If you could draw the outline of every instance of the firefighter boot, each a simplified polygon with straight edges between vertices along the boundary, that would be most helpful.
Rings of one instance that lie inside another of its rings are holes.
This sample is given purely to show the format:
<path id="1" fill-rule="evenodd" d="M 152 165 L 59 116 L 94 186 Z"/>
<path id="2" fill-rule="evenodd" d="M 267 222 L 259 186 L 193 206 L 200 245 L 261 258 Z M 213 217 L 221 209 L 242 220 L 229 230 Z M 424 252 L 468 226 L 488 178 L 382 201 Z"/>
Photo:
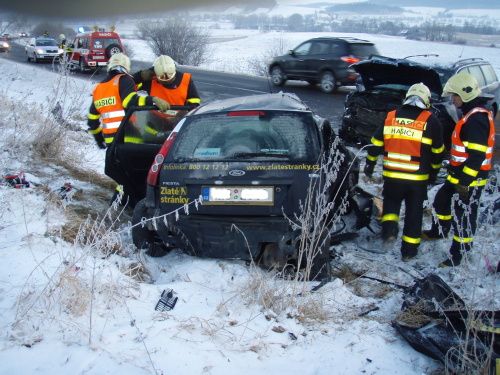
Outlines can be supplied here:
<path id="1" fill-rule="evenodd" d="M 440 263 L 438 267 L 442 268 L 449 267 L 454 267 L 460 265 L 462 258 L 463 257 L 459 246 L 456 246 L 454 241 L 451 247 L 449 252 L 450 254 L 448 258 Z"/>
<path id="2" fill-rule="evenodd" d="M 382 238 L 384 242 L 392 242 L 396 240 L 398 233 L 398 222 L 394 221 L 386 221 L 382 223 Z"/>
<path id="3" fill-rule="evenodd" d="M 411 244 L 406 242 L 402 242 L 401 251 L 402 261 L 406 262 L 412 259 L 417 256 L 418 250 L 418 244 Z"/>

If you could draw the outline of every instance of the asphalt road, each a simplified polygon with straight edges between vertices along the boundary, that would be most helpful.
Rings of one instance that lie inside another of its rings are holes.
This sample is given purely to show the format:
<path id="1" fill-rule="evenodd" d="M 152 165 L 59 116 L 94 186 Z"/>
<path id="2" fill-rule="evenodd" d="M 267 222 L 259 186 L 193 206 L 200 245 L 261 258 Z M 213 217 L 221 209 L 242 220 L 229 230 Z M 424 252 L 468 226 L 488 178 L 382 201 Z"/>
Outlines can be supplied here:
<path id="1" fill-rule="evenodd" d="M 343 110 L 344 100 L 349 89 L 341 88 L 339 92 L 332 94 L 324 94 L 316 87 L 300 81 L 291 81 L 280 87 L 273 86 L 267 78 L 211 71 L 190 67 L 185 67 L 181 69 L 192 73 L 193 79 L 200 94 L 202 102 L 234 97 L 281 91 L 294 93 L 310 107 L 317 114 L 330 120 L 334 128 L 338 127 Z M 34 65 L 35 63 L 27 61 L 24 47 L 12 42 L 12 50 L 8 53 L 1 53 L 0 57 L 16 61 L 22 63 Z M 93 73 L 83 73 L 75 71 L 75 75 L 97 82 L 103 79 L 106 73 L 104 69 Z M 149 67 L 153 63 L 132 60 L 132 70 L 135 71 Z M 51 62 L 41 62 L 36 64 L 38 68 L 52 71 L 54 68 Z"/>

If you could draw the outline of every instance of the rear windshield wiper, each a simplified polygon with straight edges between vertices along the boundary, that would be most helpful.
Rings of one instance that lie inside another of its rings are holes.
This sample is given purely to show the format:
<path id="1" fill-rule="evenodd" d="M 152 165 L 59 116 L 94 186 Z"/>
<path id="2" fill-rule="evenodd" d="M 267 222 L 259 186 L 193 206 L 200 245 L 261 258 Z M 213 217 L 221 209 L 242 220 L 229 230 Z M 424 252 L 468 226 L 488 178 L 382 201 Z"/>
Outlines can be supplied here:
<path id="1" fill-rule="evenodd" d="M 265 152 L 237 152 L 230 156 L 231 157 L 237 158 L 254 157 L 263 157 L 282 158 L 289 158 L 288 154 L 279 153 Z"/>

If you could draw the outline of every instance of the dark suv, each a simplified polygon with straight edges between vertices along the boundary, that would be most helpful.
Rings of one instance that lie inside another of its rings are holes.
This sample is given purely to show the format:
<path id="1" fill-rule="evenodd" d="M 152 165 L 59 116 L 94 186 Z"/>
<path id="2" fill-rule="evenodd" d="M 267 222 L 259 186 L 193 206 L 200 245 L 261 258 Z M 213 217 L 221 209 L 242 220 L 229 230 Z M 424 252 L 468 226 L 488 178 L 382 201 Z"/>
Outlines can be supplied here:
<path id="1" fill-rule="evenodd" d="M 272 83 L 277 86 L 283 85 L 286 80 L 304 80 L 314 85 L 319 83 L 322 91 L 328 93 L 335 91 L 338 86 L 355 84 L 358 74 L 348 66 L 378 53 L 373 43 L 368 41 L 355 38 L 347 38 L 321 37 L 308 40 L 302 43 L 286 55 L 275 57 L 269 67 Z"/>
<path id="2" fill-rule="evenodd" d="M 127 159 L 120 158 L 128 170 L 138 170 L 139 161 L 147 162 L 144 151 L 157 151 L 148 173 L 146 196 L 134 208 L 132 236 L 137 248 L 147 248 L 149 256 L 163 256 L 169 248 L 178 247 L 199 256 L 233 259 L 255 260 L 264 266 L 281 268 L 289 262 L 302 264 L 299 254 L 304 238 L 300 218 L 309 205 L 323 202 L 335 211 L 342 206 L 340 202 L 357 181 L 357 165 L 350 167 L 353 155 L 333 137 L 329 121 L 313 114 L 307 106 L 292 94 L 277 93 L 228 99 L 205 104 L 192 111 L 176 125 L 163 145 L 155 143 L 128 146 Z M 310 242 L 320 251 L 312 265 L 318 272 L 329 265 L 329 231 L 331 223 L 328 211 L 321 210 L 309 229 L 320 236 Z M 129 128 L 127 121 L 142 122 L 147 126 L 149 114 L 139 110 L 129 115 L 122 124 Z M 331 156 L 338 173 L 325 172 L 323 159 Z M 136 183 L 145 186 L 146 181 L 135 178 Z"/>
<path id="3" fill-rule="evenodd" d="M 407 90 L 412 84 L 422 82 L 428 86 L 432 95 L 431 99 L 432 111 L 436 113 L 442 123 L 446 146 L 449 147 L 452 132 L 456 122 L 461 115 L 452 104 L 450 100 L 441 96 L 444 85 L 449 78 L 454 74 L 461 71 L 466 71 L 472 74 L 478 81 L 487 107 L 491 109 L 496 117 L 500 100 L 500 84 L 493 68 L 490 63 L 480 58 L 472 58 L 446 64 L 424 60 L 425 64 L 413 60 L 421 60 L 419 55 L 403 59 L 397 59 L 381 56 L 373 56 L 372 58 L 353 65 L 353 69 L 360 74 L 360 81 L 355 92 L 349 93 L 346 98 L 342 124 L 339 134 L 345 140 L 351 143 L 368 144 L 377 127 L 382 125 L 388 112 L 401 105 Z"/>

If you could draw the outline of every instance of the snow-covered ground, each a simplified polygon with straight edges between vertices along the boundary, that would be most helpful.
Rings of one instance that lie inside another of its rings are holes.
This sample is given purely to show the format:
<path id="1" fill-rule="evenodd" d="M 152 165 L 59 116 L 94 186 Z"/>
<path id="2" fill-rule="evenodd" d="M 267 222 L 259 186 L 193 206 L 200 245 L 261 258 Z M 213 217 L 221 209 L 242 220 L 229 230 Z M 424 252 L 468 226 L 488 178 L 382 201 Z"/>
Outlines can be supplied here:
<path id="1" fill-rule="evenodd" d="M 112 230 L 104 230 L 118 213 L 110 209 L 107 219 L 95 219 L 96 215 L 104 216 L 111 191 L 103 180 L 104 152 L 96 148 L 92 139 L 85 131 L 85 116 L 90 100 L 90 84 L 87 78 L 59 75 L 31 66 L 0 59 L 2 78 L 0 85 L 0 173 L 24 171 L 33 185 L 25 190 L 0 185 L 0 361 L 0 374 L 234 374 L 276 373 L 299 374 L 428 374 L 441 367 L 438 363 L 412 349 L 389 324 L 401 308 L 401 291 L 359 278 L 346 283 L 337 278 L 312 294 L 304 293 L 318 283 L 286 282 L 242 262 L 194 258 L 176 251 L 162 258 L 152 258 L 136 253 L 131 242 L 125 212 Z M 422 244 L 419 257 L 408 264 L 401 263 L 397 247 L 385 254 L 375 254 L 359 249 L 369 247 L 369 231 L 361 230 L 359 240 L 335 247 L 334 267 L 348 266 L 355 271 L 405 284 L 412 284 L 409 274 L 420 275 L 435 271 L 473 306 L 499 309 L 499 277 L 488 272 L 485 262 L 493 263 L 499 260 L 498 224 L 490 226 L 483 223 L 480 227 L 471 260 L 458 269 L 435 269 L 436 264 L 445 257 L 450 242 L 446 240 Z M 270 34 L 249 33 L 245 40 L 210 44 L 211 62 L 203 67 L 233 71 L 245 70 L 245 58 L 259 53 L 274 37 L 283 37 L 292 45 L 317 34 Z M 412 54 L 434 50 L 455 56 L 454 46 L 427 44 L 377 36 L 361 35 L 376 42 L 382 53 Z M 171 312 L 156 312 L 154 308 L 162 290 L 173 288 L 180 299 Z M 58 198 L 57 190 L 66 182 L 72 182 L 74 194 L 64 201 Z M 135 41 L 136 58 L 151 61 L 153 56 Z M 485 57 L 499 65 L 498 49 L 484 49 Z M 380 196 L 380 172 L 376 172 L 377 182 L 363 186 Z M 56 102 L 62 105 L 62 119 L 55 119 L 51 112 Z M 358 316 L 373 306 L 380 309 L 363 316 Z M 485 195 L 486 202 L 499 195 Z M 428 196 L 432 198 L 436 190 L 435 186 Z"/>

